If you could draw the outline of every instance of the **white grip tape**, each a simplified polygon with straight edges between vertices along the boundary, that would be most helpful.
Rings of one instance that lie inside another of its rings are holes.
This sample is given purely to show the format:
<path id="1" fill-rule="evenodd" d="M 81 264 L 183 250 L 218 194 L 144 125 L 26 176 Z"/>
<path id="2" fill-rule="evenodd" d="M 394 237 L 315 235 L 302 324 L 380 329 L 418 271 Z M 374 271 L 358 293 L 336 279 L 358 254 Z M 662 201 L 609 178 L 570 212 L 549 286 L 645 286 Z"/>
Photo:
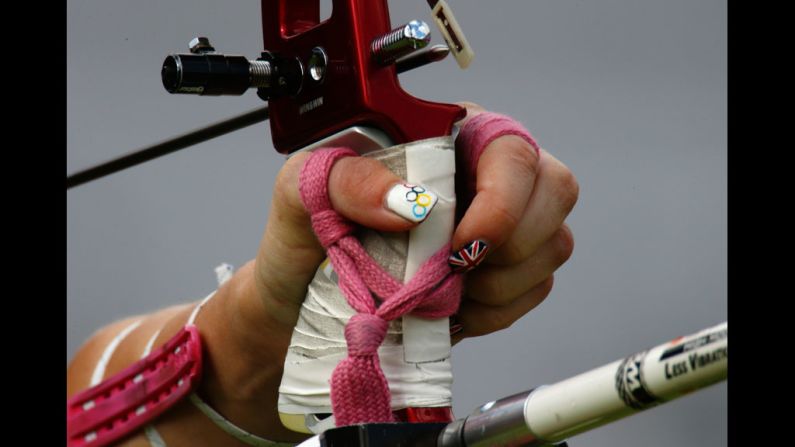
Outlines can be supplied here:
<path id="1" fill-rule="evenodd" d="M 404 282 L 408 282 L 425 261 L 451 240 L 454 228 L 455 206 L 455 192 L 454 181 L 455 167 L 454 150 L 430 150 L 424 146 L 406 147 L 407 182 L 415 184 L 421 184 L 428 187 L 439 196 L 439 201 L 425 221 L 410 232 Z M 434 362 L 449 358 L 451 349 L 448 318 L 433 320 L 424 319 L 408 315 L 403 317 L 403 338 L 405 362 L 412 363 Z"/>
<path id="2" fill-rule="evenodd" d="M 308 289 L 287 353 L 282 380 L 279 390 L 279 412 L 290 414 L 314 414 L 331 412 L 329 379 L 335 366 L 347 356 L 344 328 L 348 319 L 356 313 L 347 303 L 337 285 L 338 279 L 328 258 L 319 267 Z M 408 234 L 365 231 L 360 239 L 367 252 L 394 277 L 408 280 L 431 255 L 448 243 L 452 236 L 455 209 L 454 178 L 455 168 L 453 139 L 447 136 L 397 146 L 366 154 L 381 161 L 397 175 L 410 183 L 424 185 L 438 194 L 439 201 L 427 219 Z M 449 318 L 430 320 L 406 316 L 390 323 L 387 335 L 379 350 L 381 365 L 390 387 L 393 408 L 451 406 L 452 371 L 450 356 Z"/>

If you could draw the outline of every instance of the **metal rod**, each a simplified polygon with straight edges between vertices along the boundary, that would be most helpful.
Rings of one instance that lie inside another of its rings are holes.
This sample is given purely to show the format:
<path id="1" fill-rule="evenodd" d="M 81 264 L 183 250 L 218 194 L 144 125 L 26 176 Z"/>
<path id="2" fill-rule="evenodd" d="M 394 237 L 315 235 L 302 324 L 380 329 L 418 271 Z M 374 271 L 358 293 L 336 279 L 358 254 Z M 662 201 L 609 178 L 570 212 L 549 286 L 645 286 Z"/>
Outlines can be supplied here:
<path id="1" fill-rule="evenodd" d="M 437 44 L 439 45 L 434 45 L 425 50 L 419 51 L 403 58 L 398 60 L 396 63 L 396 69 L 398 74 L 435 62 L 441 61 L 450 54 L 450 50 L 447 45 Z"/>
<path id="2" fill-rule="evenodd" d="M 145 162 L 171 153 L 176 151 L 217 137 L 254 124 L 265 121 L 269 118 L 269 108 L 265 106 L 245 113 L 186 133 L 142 149 L 134 151 L 112 160 L 67 176 L 67 190 L 71 188 Z"/>

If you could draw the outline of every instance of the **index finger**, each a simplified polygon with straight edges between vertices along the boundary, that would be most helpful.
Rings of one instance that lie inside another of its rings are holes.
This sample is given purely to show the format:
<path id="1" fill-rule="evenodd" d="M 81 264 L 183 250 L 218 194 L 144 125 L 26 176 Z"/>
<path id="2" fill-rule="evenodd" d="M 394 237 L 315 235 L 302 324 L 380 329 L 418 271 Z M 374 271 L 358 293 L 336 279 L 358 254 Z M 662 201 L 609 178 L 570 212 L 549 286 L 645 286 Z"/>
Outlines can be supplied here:
<path id="1" fill-rule="evenodd" d="M 533 190 L 539 166 L 539 153 L 524 139 L 515 135 L 505 135 L 495 139 L 485 147 L 480 157 L 475 173 L 475 195 L 453 235 L 453 249 L 458 250 L 477 240 L 484 241 L 491 251 L 505 242 L 516 228 L 523 214 Z M 475 109 L 470 116 L 478 114 L 479 110 Z"/>

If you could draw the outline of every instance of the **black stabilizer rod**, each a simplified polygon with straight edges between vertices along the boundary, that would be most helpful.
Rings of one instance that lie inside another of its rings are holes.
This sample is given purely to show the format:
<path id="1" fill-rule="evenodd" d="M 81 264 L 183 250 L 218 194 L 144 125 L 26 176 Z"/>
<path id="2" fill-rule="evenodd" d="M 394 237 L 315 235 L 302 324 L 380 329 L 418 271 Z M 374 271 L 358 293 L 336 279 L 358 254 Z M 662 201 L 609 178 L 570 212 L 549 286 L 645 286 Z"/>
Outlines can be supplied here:
<path id="1" fill-rule="evenodd" d="M 145 148 L 140 149 L 104 163 L 67 176 L 67 190 L 71 188 L 168 154 L 179 150 L 249 126 L 267 120 L 269 116 L 269 108 L 265 106 L 242 114 L 172 138 Z"/>

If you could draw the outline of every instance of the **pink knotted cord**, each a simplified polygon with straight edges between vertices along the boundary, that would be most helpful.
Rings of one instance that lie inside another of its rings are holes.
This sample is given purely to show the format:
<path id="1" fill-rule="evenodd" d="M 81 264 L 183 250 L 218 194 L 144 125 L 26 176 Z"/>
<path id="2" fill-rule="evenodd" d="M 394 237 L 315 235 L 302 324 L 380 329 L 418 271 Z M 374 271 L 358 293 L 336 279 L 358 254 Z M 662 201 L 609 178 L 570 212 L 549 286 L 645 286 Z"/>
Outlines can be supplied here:
<path id="1" fill-rule="evenodd" d="M 300 172 L 299 188 L 303 202 L 310 215 L 313 228 L 320 242 L 326 250 L 339 279 L 339 286 L 350 306 L 358 312 L 350 319 L 345 328 L 348 356 L 337 365 L 331 377 L 331 394 L 332 408 L 337 426 L 365 423 L 390 422 L 394 420 L 390 403 L 389 387 L 380 365 L 377 350 L 386 335 L 389 322 L 408 313 L 425 318 L 440 318 L 450 316 L 458 310 L 462 289 L 462 275 L 453 273 L 447 261 L 451 248 L 450 244 L 446 244 L 423 264 L 408 283 L 404 284 L 392 277 L 368 255 L 357 239 L 352 234 L 356 226 L 333 210 L 328 194 L 328 177 L 333 164 L 342 157 L 359 155 L 348 148 L 330 148 L 313 151 Z M 377 306 L 373 293 L 381 299 L 381 305 Z"/>

